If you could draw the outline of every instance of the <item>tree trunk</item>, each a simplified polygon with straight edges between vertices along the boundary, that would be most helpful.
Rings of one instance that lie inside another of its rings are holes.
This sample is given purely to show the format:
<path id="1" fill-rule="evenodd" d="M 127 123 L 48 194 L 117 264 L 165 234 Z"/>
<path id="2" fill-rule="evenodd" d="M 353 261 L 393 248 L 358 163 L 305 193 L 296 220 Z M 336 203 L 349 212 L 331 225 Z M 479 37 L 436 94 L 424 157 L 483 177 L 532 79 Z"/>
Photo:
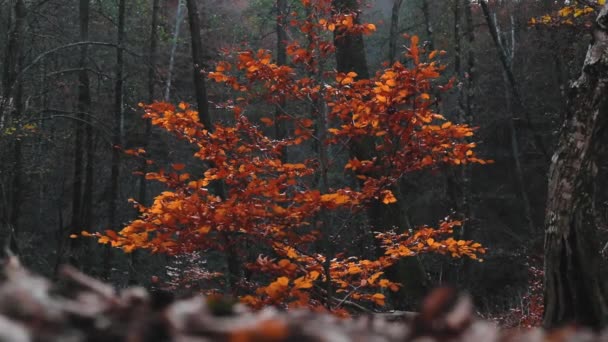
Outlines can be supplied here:
<path id="1" fill-rule="evenodd" d="M 464 4 L 467 46 L 467 60 L 466 71 L 463 77 L 464 88 L 460 102 L 465 104 L 462 109 L 462 122 L 473 125 L 475 89 L 475 52 L 474 47 L 475 37 L 471 6 L 473 6 L 472 0 L 465 0 Z M 463 167 L 463 181 L 462 207 L 467 219 L 460 229 L 460 234 L 463 239 L 470 239 L 470 236 L 468 227 L 473 220 L 475 214 L 471 203 L 472 193 L 472 169 L 470 164 Z M 462 263 L 466 266 L 467 260 Z"/>
<path id="2" fill-rule="evenodd" d="M 16 101 L 12 98 L 12 94 L 15 88 L 20 67 L 19 66 L 22 54 L 22 45 L 24 41 L 23 33 L 25 25 L 25 21 L 27 13 L 27 9 L 23 0 L 15 0 L 13 8 L 9 10 L 9 22 L 14 18 L 7 34 L 7 39 L 3 64 L 2 83 L 2 96 L 0 99 L 0 129 L 8 118 L 6 116 L 10 113 L 11 99 L 16 106 Z"/>
<path id="3" fill-rule="evenodd" d="M 472 122 L 474 107 L 474 101 L 475 91 L 474 87 L 475 75 L 475 58 L 474 47 L 475 37 L 472 12 L 472 7 L 473 5 L 472 0 L 466 0 L 467 2 L 465 8 L 466 32 L 468 45 L 467 56 L 467 66 L 465 87 L 466 97 L 466 114 L 468 124 Z"/>
<path id="4" fill-rule="evenodd" d="M 341 32 L 335 32 L 334 39 L 336 50 L 337 72 L 348 72 L 353 71 L 357 73 L 359 78 L 369 78 L 369 73 L 366 61 L 363 37 L 359 35 L 345 34 Z M 415 300 L 419 299 L 427 290 L 427 276 L 418 258 L 407 258 L 388 270 L 387 275 L 392 280 L 404 284 L 402 290 L 394 297 L 404 301 L 405 298 Z M 407 214 L 406 203 L 400 195 L 402 186 L 398 185 L 393 191 L 399 198 L 398 203 L 387 205 L 379 201 L 373 201 L 370 205 L 368 212 L 369 221 L 373 229 L 384 230 L 396 227 L 403 229 L 410 229 Z M 373 138 L 351 142 L 351 155 L 360 160 L 371 160 L 376 153 Z M 333 0 L 334 10 L 338 12 L 353 13 L 359 13 L 358 1 L 354 0 Z M 376 246 L 379 253 L 382 251 Z"/>
<path id="5" fill-rule="evenodd" d="M 3 62 L 4 66 L 2 77 L 2 98 L 0 98 L 0 128 L 2 128 L 4 123 L 9 120 L 14 119 L 21 115 L 23 110 L 22 101 L 22 84 L 18 80 L 18 74 L 22 68 L 23 54 L 24 31 L 26 22 L 27 8 L 23 0 L 16 0 L 13 7 L 10 11 L 14 12 L 14 21 L 8 33 L 5 57 Z M 12 159 L 13 165 L 10 174 L 11 175 L 10 196 L 8 203 L 10 209 L 7 212 L 8 240 L 4 246 L 9 246 L 13 252 L 18 253 L 18 249 L 17 236 L 19 232 L 18 222 L 20 215 L 22 188 L 22 168 L 21 141 L 16 138 L 12 143 L 13 154 Z M 14 91 L 14 98 L 12 95 Z"/>
<path id="6" fill-rule="evenodd" d="M 204 53 L 201 35 L 201 24 L 198 10 L 196 0 L 186 0 L 191 39 L 191 44 L 193 68 L 193 75 L 198 113 L 199 120 L 208 130 L 212 131 L 213 129 L 211 122 L 205 82 L 205 73 L 203 72 L 204 62 Z M 226 260 L 228 272 L 227 276 L 229 285 L 233 295 L 237 296 L 238 282 L 240 280 L 242 271 L 237 250 L 239 246 L 237 245 L 238 241 L 231 232 L 226 232 L 223 237 L 225 240 L 226 256 Z M 212 190 L 221 198 L 225 198 L 224 186 L 223 182 L 218 182 L 211 185 Z"/>
<path id="7" fill-rule="evenodd" d="M 604 5 L 600 12 L 593 30 L 593 40 L 588 49 L 580 78 L 570 86 L 568 115 L 560 136 L 557 149 L 553 155 L 549 175 L 548 196 L 545 220 L 545 303 L 544 326 L 552 327 L 573 321 L 594 327 L 605 326 L 608 322 L 608 303 L 605 273 L 602 268 L 598 245 L 598 223 L 595 216 L 595 200 L 594 185 L 597 180 L 597 167 L 598 157 L 605 148 L 601 143 L 608 123 L 608 5 Z"/>
<path id="8" fill-rule="evenodd" d="M 287 63 L 286 45 L 287 35 L 285 28 L 287 25 L 287 18 L 288 14 L 287 9 L 287 0 L 276 0 L 277 14 L 277 22 L 276 26 L 277 34 L 277 65 L 286 65 Z M 285 138 L 287 134 L 285 124 L 280 118 L 286 104 L 286 103 L 283 97 L 275 110 L 274 126 L 275 132 L 275 138 L 279 140 Z M 282 160 L 286 162 L 287 158 L 286 151 L 282 152 Z"/>
<path id="9" fill-rule="evenodd" d="M 453 28 L 454 40 L 454 75 L 460 80 L 462 76 L 461 63 L 461 37 L 460 22 L 461 24 L 460 15 L 460 4 L 461 0 L 453 0 L 453 6 L 454 24 Z M 458 95 L 458 104 L 459 116 L 460 118 L 464 109 L 463 92 L 461 88 L 459 88 Z"/>
<path id="10" fill-rule="evenodd" d="M 159 18 L 160 0 L 153 0 L 151 27 L 150 36 L 150 43 L 148 53 L 149 62 L 148 69 L 148 97 L 147 99 L 148 103 L 152 103 L 155 99 L 155 86 L 156 78 L 155 74 L 156 70 L 158 43 L 158 32 Z M 141 204 L 146 200 L 147 182 L 145 178 L 145 174 L 147 170 L 147 164 L 145 160 L 142 160 L 141 166 L 141 174 L 140 178 L 138 199 Z M 145 120 L 145 126 L 144 148 L 145 150 L 148 146 L 151 134 L 151 124 L 150 120 Z"/>
<path id="11" fill-rule="evenodd" d="M 183 8 L 182 0 L 178 0 L 176 13 L 175 24 L 172 43 L 171 44 L 170 57 L 168 69 L 168 73 L 165 88 L 164 97 L 164 101 L 168 102 L 170 99 L 170 93 L 173 75 L 173 71 L 174 67 L 175 57 L 180 30 L 182 18 Z"/>
<path id="12" fill-rule="evenodd" d="M 464 182 L 466 170 L 468 166 L 467 164 L 459 169 L 448 168 L 445 173 L 446 179 L 446 192 L 457 214 L 467 218 L 467 213 L 464 212 L 464 206 L 465 182 Z M 454 76 L 458 82 L 462 82 L 463 72 L 462 74 L 461 51 L 462 45 L 460 7 L 462 0 L 453 0 L 452 7 L 454 24 L 453 26 L 454 48 Z M 464 104 L 464 88 L 460 85 L 457 89 L 457 105 L 455 119 L 462 123 L 466 123 L 464 115 L 465 111 Z"/>
<path id="13" fill-rule="evenodd" d="M 79 81 L 79 105 L 78 112 L 87 115 L 85 130 L 85 150 L 86 158 L 83 201 L 82 218 L 83 228 L 87 229 L 91 229 L 93 224 L 93 202 L 94 180 L 95 156 L 95 147 L 94 145 L 95 139 L 93 127 L 93 113 L 91 109 L 91 95 L 89 75 L 88 75 L 86 59 L 88 58 L 88 45 L 81 45 Z M 80 18 L 81 36 L 81 41 L 89 41 L 89 16 L 90 0 L 80 0 L 81 6 L 85 6 Z"/>
<path id="14" fill-rule="evenodd" d="M 196 0 L 187 0 L 188 15 L 191 38 L 191 45 L 193 64 L 193 75 L 197 105 L 199 120 L 207 129 L 211 129 L 211 123 L 209 113 L 209 109 L 205 81 L 205 73 L 203 73 L 204 61 L 204 54 L 201 36 L 201 27 L 198 8 L 197 7 Z"/>
<path id="15" fill-rule="evenodd" d="M 334 43 L 336 47 L 336 59 L 338 72 L 348 72 L 353 71 L 357 73 L 359 78 L 364 79 L 369 79 L 369 71 L 367 65 L 363 36 L 360 34 L 345 34 L 344 30 L 336 30 L 334 33 Z M 333 0 L 332 5 L 335 12 L 342 13 L 353 13 L 355 22 L 359 24 L 359 6 L 357 0 Z"/>
<path id="16" fill-rule="evenodd" d="M 155 88 L 156 78 L 155 73 L 156 69 L 158 42 L 158 33 L 160 0 L 153 0 L 150 36 L 150 43 L 148 53 L 148 103 L 152 103 L 155 99 Z M 145 158 L 141 158 L 140 169 L 141 174 L 139 179 L 138 203 L 145 204 L 147 194 L 147 181 L 145 177 L 147 170 L 147 163 Z M 136 273 L 138 266 L 138 251 L 133 251 L 130 256 L 129 279 L 129 284 L 137 284 Z M 147 151 L 151 135 L 151 124 L 150 120 L 145 120 L 145 131 L 143 149 Z"/>
<path id="17" fill-rule="evenodd" d="M 91 100 L 88 73 L 86 69 L 87 63 L 88 45 L 80 45 L 79 68 L 81 69 L 78 73 L 78 93 L 77 116 L 78 120 L 74 123 L 75 129 L 74 154 L 74 161 L 72 197 L 72 217 L 69 232 L 71 234 L 77 234 L 84 229 L 90 229 L 90 226 L 83 226 L 83 195 L 82 191 L 83 177 L 83 141 L 84 122 L 88 119 L 85 115 L 90 114 Z M 88 41 L 89 21 L 89 0 L 79 0 L 79 19 L 80 41 Z M 86 128 L 87 166 L 85 185 L 85 189 L 92 192 L 92 166 L 93 152 L 88 150 L 92 148 L 92 131 L 90 123 Z M 70 239 L 70 264 L 77 266 L 81 263 L 80 249 L 81 239 Z M 90 218 L 87 217 L 87 224 L 90 224 Z M 85 193 L 85 198 L 92 195 Z M 84 200 L 90 205 L 88 200 Z M 86 208 L 90 212 L 90 208 Z"/>
<path id="18" fill-rule="evenodd" d="M 427 37 L 429 51 L 431 51 L 435 49 L 434 44 L 435 46 L 434 42 L 433 31 L 432 22 L 430 18 L 429 5 L 428 0 L 422 0 L 422 9 Z"/>
<path id="19" fill-rule="evenodd" d="M 121 144 L 121 123 L 123 116 L 123 72 L 124 68 L 123 51 L 123 47 L 125 32 L 125 0 L 120 0 L 118 4 L 118 17 L 117 38 L 115 82 L 114 89 L 114 107 L 113 130 L 113 135 L 112 139 L 113 143 L 111 165 L 111 180 L 109 196 L 108 214 L 109 226 L 114 230 L 117 225 L 117 201 L 119 185 L 120 152 L 119 147 Z M 106 279 L 109 279 L 110 275 L 112 252 L 108 246 L 104 254 L 103 274 Z"/>
<path id="20" fill-rule="evenodd" d="M 395 62 L 398 54 L 397 49 L 397 43 L 399 36 L 399 18 L 400 10 L 403 0 L 394 0 L 391 12 L 391 18 L 389 38 L 389 52 L 388 59 L 391 64 Z"/>

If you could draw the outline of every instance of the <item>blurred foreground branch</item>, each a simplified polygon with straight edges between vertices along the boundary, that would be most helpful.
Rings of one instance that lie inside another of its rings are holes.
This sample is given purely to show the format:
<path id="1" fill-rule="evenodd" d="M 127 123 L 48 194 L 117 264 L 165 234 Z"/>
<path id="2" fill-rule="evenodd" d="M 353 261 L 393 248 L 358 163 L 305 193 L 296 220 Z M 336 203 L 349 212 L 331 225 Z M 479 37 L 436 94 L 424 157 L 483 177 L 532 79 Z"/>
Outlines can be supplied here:
<path id="1" fill-rule="evenodd" d="M 548 333 L 538 329 L 525 332 L 501 331 L 495 324 L 474 318 L 472 301 L 466 296 L 457 296 L 455 291 L 446 288 L 436 290 L 424 301 L 420 314 L 399 312 L 376 315 L 367 315 L 351 319 L 340 319 L 330 315 L 297 310 L 285 312 L 270 308 L 255 313 L 239 304 L 217 311 L 218 300 L 204 298 L 200 296 L 176 300 L 170 293 L 150 291 L 137 287 L 117 291 L 111 286 L 89 277 L 70 267 L 63 267 L 59 281 L 55 284 L 26 270 L 15 257 L 10 257 L 3 266 L 0 278 L 0 342 L 53 341 L 127 341 L 132 342 L 155 341 L 419 341 L 607 341 L 608 333 L 600 335 L 585 329 L 566 328 Z"/>

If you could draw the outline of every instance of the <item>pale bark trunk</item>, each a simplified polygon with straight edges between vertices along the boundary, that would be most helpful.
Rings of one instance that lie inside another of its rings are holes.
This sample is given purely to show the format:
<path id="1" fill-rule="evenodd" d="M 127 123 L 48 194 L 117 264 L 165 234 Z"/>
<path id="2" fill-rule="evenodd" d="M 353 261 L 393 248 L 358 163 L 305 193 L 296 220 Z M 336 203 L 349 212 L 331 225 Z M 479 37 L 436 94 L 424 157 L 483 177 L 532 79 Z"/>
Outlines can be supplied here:
<path id="1" fill-rule="evenodd" d="M 178 0 L 176 14 L 174 31 L 173 36 L 170 53 L 170 57 L 168 69 L 168 73 L 165 86 L 164 101 L 168 102 L 170 99 L 170 95 L 171 87 L 173 76 L 173 72 L 175 61 L 175 56 L 177 48 L 177 44 L 179 37 L 181 24 L 183 13 L 183 0 Z"/>
<path id="2" fill-rule="evenodd" d="M 593 40 L 588 49 L 580 78 L 570 86 L 568 114 L 560 136 L 558 146 L 553 156 L 549 173 L 548 194 L 545 221 L 545 303 L 544 326 L 552 327 L 573 321 L 595 327 L 605 326 L 608 322 L 608 308 L 606 274 L 602 267 L 598 244 L 598 225 L 595 214 L 595 202 L 594 185 L 597 181 L 597 166 L 598 158 L 606 147 L 602 145 L 602 138 L 606 133 L 608 120 L 608 4 L 600 10 L 593 33 Z"/>

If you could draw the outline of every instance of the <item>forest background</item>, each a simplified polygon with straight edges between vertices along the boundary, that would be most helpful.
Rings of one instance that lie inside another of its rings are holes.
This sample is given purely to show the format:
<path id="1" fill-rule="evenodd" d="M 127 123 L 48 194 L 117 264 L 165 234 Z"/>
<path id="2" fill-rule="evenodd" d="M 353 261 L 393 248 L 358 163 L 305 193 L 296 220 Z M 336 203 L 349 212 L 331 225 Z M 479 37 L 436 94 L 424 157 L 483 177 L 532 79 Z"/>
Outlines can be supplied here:
<path id="1" fill-rule="evenodd" d="M 2 73 L 0 196 L 0 238 L 32 269 L 52 277 L 61 263 L 71 262 L 86 272 L 121 286 L 137 284 L 177 290 L 207 288 L 216 274 L 211 269 L 225 270 L 223 253 L 189 253 L 171 257 L 140 251 L 128 254 L 107 248 L 90 239 L 72 239 L 70 235 L 119 229 L 138 216 L 129 197 L 147 205 L 165 189 L 164 185 L 146 180 L 142 173 L 160 169 L 190 169 L 191 147 L 162 129 L 154 128 L 142 118 L 143 111 L 137 104 L 160 100 L 196 104 L 202 95 L 200 82 L 205 82 L 210 122 L 221 122 L 226 114 L 224 103 L 233 96 L 223 85 L 206 79 L 230 51 L 267 49 L 280 60 L 283 41 L 293 39 L 287 15 L 302 8 L 300 1 L 217 1 L 213 0 L 125 1 L 0 0 L 0 50 Z M 451 90 L 433 93 L 435 107 L 449 120 L 475 126 L 476 155 L 495 161 L 491 164 L 460 167 L 438 165 L 429 170 L 407 174 L 399 185 L 398 204 L 386 203 L 386 222 L 396 215 L 413 230 L 427 224 L 432 226 L 449 216 L 464 222 L 464 228 L 456 232 L 464 239 L 476 241 L 488 248 L 482 263 L 431 254 L 419 255 L 405 265 L 404 297 L 389 297 L 389 308 L 412 309 L 430 288 L 448 284 L 470 292 L 482 314 L 499 316 L 507 324 L 529 324 L 525 317 L 538 315 L 542 276 L 547 176 L 561 125 L 566 117 L 568 83 L 579 75 L 589 41 L 585 19 L 575 25 L 554 25 L 543 15 L 564 9 L 566 1 L 490 1 L 485 9 L 476 1 L 395 0 L 343 1 L 345 8 L 356 13 L 360 22 L 375 24 L 375 31 L 345 53 L 358 62 L 356 73 L 372 75 L 384 69 L 383 62 L 399 60 L 402 52 L 413 43 L 402 34 L 417 35 L 422 49 L 446 51 L 438 58 L 446 67 L 438 84 L 454 80 Z M 349 228 L 341 237 L 346 247 L 353 243 L 364 251 L 373 243 L 359 233 L 367 228 L 366 219 L 338 215 L 334 219 Z M 248 109 L 247 117 L 255 122 L 276 109 L 271 105 L 258 103 Z M 607 218 L 605 180 L 597 185 L 597 213 L 599 218 Z M 309 155 L 313 147 L 306 145 L 290 150 L 290 158 Z M 326 69 L 340 69 L 340 57 L 324 60 Z M 342 171 L 328 174 L 333 182 L 348 182 Z M 599 156 L 598 180 L 608 169 Z M 151 166 L 138 154 L 139 147 L 155 162 Z M 531 24 L 531 18 L 545 18 L 546 25 Z M 600 229 L 600 247 L 606 244 L 605 231 Z M 262 122 L 267 134 L 277 133 Z M 345 157 L 336 153 L 329 160 Z M 229 286 L 221 281 L 213 286 Z"/>

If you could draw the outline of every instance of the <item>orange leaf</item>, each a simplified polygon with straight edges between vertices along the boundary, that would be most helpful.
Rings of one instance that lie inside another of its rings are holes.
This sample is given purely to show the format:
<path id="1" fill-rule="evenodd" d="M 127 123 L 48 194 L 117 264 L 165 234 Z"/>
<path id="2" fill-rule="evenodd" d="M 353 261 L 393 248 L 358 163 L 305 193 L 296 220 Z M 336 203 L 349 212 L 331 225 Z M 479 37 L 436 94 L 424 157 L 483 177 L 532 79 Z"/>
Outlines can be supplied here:
<path id="1" fill-rule="evenodd" d="M 289 278 L 285 277 L 279 277 L 276 282 L 280 285 L 283 286 L 288 286 L 289 282 Z"/>
<path id="2" fill-rule="evenodd" d="M 264 117 L 259 120 L 266 125 L 267 127 L 268 125 L 268 127 L 273 125 L 274 123 L 275 122 L 271 119 L 267 117 Z"/>
<path id="3" fill-rule="evenodd" d="M 415 35 L 411 37 L 411 44 L 413 45 L 417 45 L 419 42 L 419 37 Z"/>
<path id="4" fill-rule="evenodd" d="M 352 266 L 347 270 L 348 274 L 353 274 L 351 275 L 357 274 L 362 272 L 361 268 L 360 268 L 356 266 Z"/>
<path id="5" fill-rule="evenodd" d="M 106 230 L 105 232 L 107 236 L 113 239 L 117 239 L 118 237 L 118 235 L 112 230 Z"/>
<path id="6" fill-rule="evenodd" d="M 353 82 L 354 81 L 353 78 L 349 77 L 347 77 L 341 80 L 343 81 L 339 82 L 343 85 L 347 85 Z"/>
<path id="7" fill-rule="evenodd" d="M 377 293 L 373 295 L 372 295 L 371 299 L 376 305 L 383 306 L 385 305 L 385 297 L 383 294 Z"/>
<path id="8" fill-rule="evenodd" d="M 394 195 L 390 190 L 384 190 L 383 192 L 384 196 L 382 200 L 383 203 L 385 204 L 389 204 L 397 202 L 397 200 Z"/>
<path id="9" fill-rule="evenodd" d="M 368 278 L 368 282 L 373 285 L 374 283 L 384 272 L 377 272 Z"/>
<path id="10" fill-rule="evenodd" d="M 349 197 L 345 195 L 337 193 L 333 193 L 335 194 L 326 194 L 321 196 L 321 201 L 326 202 L 332 202 L 337 205 L 344 204 L 349 202 Z"/>
<path id="11" fill-rule="evenodd" d="M 300 289 L 304 289 L 311 288 L 313 285 L 313 281 L 310 279 L 306 279 L 305 277 L 301 277 L 294 280 L 294 282 L 295 288 Z"/>

